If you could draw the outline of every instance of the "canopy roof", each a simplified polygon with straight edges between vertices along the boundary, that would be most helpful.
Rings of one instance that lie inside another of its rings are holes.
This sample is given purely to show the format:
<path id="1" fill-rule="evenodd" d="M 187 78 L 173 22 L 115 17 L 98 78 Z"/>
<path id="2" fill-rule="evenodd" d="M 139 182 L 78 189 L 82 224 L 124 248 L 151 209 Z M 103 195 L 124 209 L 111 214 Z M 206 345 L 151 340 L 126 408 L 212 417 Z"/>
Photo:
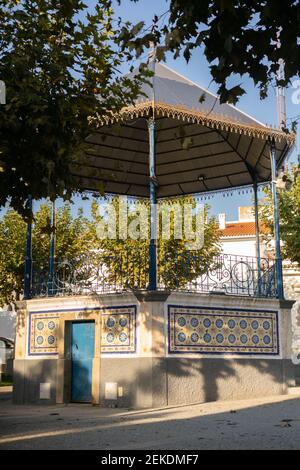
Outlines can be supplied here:
<path id="1" fill-rule="evenodd" d="M 150 65 L 154 73 L 152 80 L 153 86 L 143 85 L 141 95 L 133 106 L 123 109 L 120 114 L 100 119 L 95 123 L 95 130 L 87 139 L 91 147 L 82 164 L 74 167 L 73 172 L 85 189 L 96 190 L 103 185 L 106 192 L 111 193 L 147 197 L 149 193 L 149 141 L 147 119 L 153 117 L 156 122 L 156 175 L 158 184 L 157 197 L 168 197 L 230 188 L 252 184 L 255 178 L 259 182 L 269 181 L 271 177 L 270 154 L 270 139 L 274 139 L 276 143 L 278 167 L 281 166 L 294 144 L 295 136 L 266 126 L 230 104 L 220 104 L 219 98 L 160 63 L 153 61 Z"/>

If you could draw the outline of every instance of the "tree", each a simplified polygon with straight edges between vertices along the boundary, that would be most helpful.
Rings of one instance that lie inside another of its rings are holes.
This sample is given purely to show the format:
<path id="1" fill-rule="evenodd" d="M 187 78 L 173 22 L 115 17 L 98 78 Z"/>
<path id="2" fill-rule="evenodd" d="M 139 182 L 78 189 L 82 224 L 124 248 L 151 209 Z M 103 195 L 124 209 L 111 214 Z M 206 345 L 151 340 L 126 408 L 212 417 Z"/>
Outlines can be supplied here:
<path id="1" fill-rule="evenodd" d="M 8 210 L 0 220 L 0 305 L 8 304 L 20 299 L 23 293 L 24 277 L 25 246 L 26 244 L 26 224 L 20 214 L 12 210 Z M 67 203 L 63 206 L 56 210 L 56 259 L 76 259 L 86 252 L 91 238 L 90 233 L 89 223 L 80 210 L 75 218 L 72 217 L 70 204 Z M 40 271 L 43 267 L 48 276 L 51 223 L 51 206 L 48 204 L 43 204 L 35 214 L 35 223 L 33 229 L 33 250 L 34 272 L 41 275 Z"/>
<path id="2" fill-rule="evenodd" d="M 0 282 L 0 305 L 9 304 L 15 300 L 19 300 L 23 290 L 24 268 L 24 264 L 25 254 L 24 250 L 26 237 L 26 225 L 21 216 L 17 213 L 11 210 L 10 210 L 0 219 Z"/>
<path id="3" fill-rule="evenodd" d="M 149 281 L 149 254 L 150 220 L 149 201 L 138 201 L 134 204 L 129 204 L 127 227 L 135 233 L 136 239 L 128 237 L 123 239 L 120 235 L 120 221 L 118 215 L 115 219 L 115 230 L 105 233 L 103 239 L 99 238 L 99 224 L 104 226 L 113 218 L 110 212 L 99 213 L 99 205 L 95 200 L 92 207 L 92 214 L 93 218 L 92 227 L 94 238 L 93 245 L 97 250 L 99 258 L 98 264 L 103 266 L 102 274 L 106 283 L 120 287 L 139 288 L 147 288 Z M 204 242 L 202 248 L 190 251 L 188 244 L 189 240 L 183 228 L 184 217 L 179 223 L 182 237 L 175 237 L 175 221 L 174 212 L 170 211 L 170 238 L 162 237 L 162 216 L 160 216 L 158 224 L 159 232 L 157 243 L 158 275 L 158 283 L 161 288 L 179 289 L 194 281 L 214 265 L 214 258 L 220 254 L 220 233 L 215 219 L 208 219 L 208 207 L 206 205 L 203 220 L 204 228 Z M 196 205 L 195 201 L 191 196 L 187 196 L 169 201 L 172 207 L 179 206 L 179 211 L 183 210 L 184 204 L 189 204 L 195 209 Z M 114 197 L 110 202 L 115 209 L 115 213 L 119 215 L 120 198 Z M 196 231 L 196 221 L 194 216 L 191 220 L 192 231 Z M 158 205 L 158 211 L 162 211 L 162 206 L 167 201 L 160 201 Z"/>
<path id="4" fill-rule="evenodd" d="M 50 204 L 42 204 L 34 215 L 32 256 L 33 260 L 33 295 L 49 295 L 49 287 L 54 295 L 56 291 L 68 293 L 83 293 L 114 288 L 147 288 L 149 280 L 149 220 L 144 223 L 149 216 L 149 201 L 143 201 L 143 206 L 147 213 L 141 211 L 141 204 L 129 205 L 128 216 L 128 227 L 137 231 L 137 239 L 127 238 L 122 239 L 119 235 L 119 219 L 116 218 L 116 239 L 99 237 L 99 226 L 102 221 L 107 222 L 107 217 L 99 214 L 99 205 L 95 200 L 92 206 L 92 217 L 85 218 L 81 209 L 73 218 L 70 203 L 66 203 L 56 210 L 55 230 L 53 231 L 51 216 L 52 208 Z M 204 216 L 204 242 L 201 249 L 190 251 L 187 245 L 189 240 L 184 231 L 182 238 L 175 239 L 175 228 L 174 215 L 171 211 L 170 226 L 171 239 L 158 238 L 158 276 L 159 284 L 162 288 L 179 289 L 194 281 L 214 265 L 214 257 L 220 254 L 220 232 L 214 219 L 208 220 L 206 206 Z M 21 215 L 10 209 L 0 218 L 0 305 L 10 304 L 23 297 L 26 233 L 27 226 Z M 55 272 L 52 286 L 49 269 L 50 235 L 55 233 Z M 194 198 L 187 197 L 171 202 L 183 208 L 183 204 L 188 203 L 195 207 Z M 118 212 L 120 201 L 119 197 L 114 197 L 111 202 Z M 192 218 L 192 229 L 196 231 L 196 221 Z M 104 203 L 101 199 L 100 206 Z"/>
<path id="5" fill-rule="evenodd" d="M 300 234 L 299 230 L 300 222 L 300 175 L 298 167 L 293 167 L 291 171 L 287 171 L 283 176 L 283 180 L 292 182 L 291 188 L 285 189 L 283 185 L 279 184 L 278 191 L 279 206 L 282 247 L 282 254 L 283 258 L 300 264 Z M 262 221 L 267 230 L 265 231 L 264 238 L 269 247 L 274 250 L 272 245 L 274 238 L 274 228 L 273 205 L 272 194 L 269 188 L 265 192 L 266 194 L 264 202 L 260 209 Z"/>
<path id="6" fill-rule="evenodd" d="M 71 206 L 68 202 L 56 210 L 56 216 L 54 233 L 56 238 L 55 243 L 55 259 L 73 259 L 87 252 L 87 247 L 89 247 L 89 242 L 91 238 L 90 223 L 88 219 L 84 217 L 82 209 L 79 209 L 76 217 L 72 216 Z M 48 262 L 50 247 L 50 235 L 53 231 L 51 217 L 52 207 L 48 204 L 43 204 L 35 215 L 33 231 L 33 257 L 37 260 Z"/>
<path id="7" fill-rule="evenodd" d="M 300 21 L 300 8 L 298 0 L 287 0 L 283 2 L 276 0 L 247 0 L 243 1 L 235 0 L 169 0 L 169 23 L 159 31 L 159 17 L 154 17 L 154 30 L 157 40 L 164 38 L 165 46 L 160 47 L 161 56 L 164 50 L 173 51 L 175 59 L 182 53 L 188 62 L 194 50 L 203 47 L 205 56 L 210 64 L 210 68 L 213 80 L 218 84 L 221 101 L 235 103 L 245 91 L 239 84 L 229 90 L 227 80 L 234 75 L 241 76 L 249 75 L 260 89 L 262 99 L 266 97 L 269 85 L 275 83 L 286 86 L 294 76 L 299 75 L 300 59 L 299 27 Z M 278 75 L 279 63 L 282 59 L 285 63 L 285 79 L 278 82 Z M 140 39 L 137 46 L 140 52 Z"/>
<path id="8" fill-rule="evenodd" d="M 120 26 L 114 21 L 111 0 L 98 0 L 94 12 L 89 12 L 87 6 L 80 0 L 0 0 L 0 79 L 6 83 L 6 105 L 0 105 L 0 207 L 8 201 L 13 208 L 26 217 L 32 216 L 26 203 L 29 197 L 39 200 L 45 197 L 70 199 L 74 190 L 80 189 L 79 181 L 71 177 L 70 168 L 79 163 L 85 149 L 84 142 L 90 131 L 89 117 L 97 115 L 101 116 L 116 112 L 133 101 L 139 93 L 139 87 L 149 74 L 143 67 L 133 81 L 126 77 L 120 78 L 119 70 L 121 63 L 132 60 L 132 54 L 120 38 Z M 138 33 L 141 27 L 131 28 L 127 23 L 126 28 L 131 38 Z"/>

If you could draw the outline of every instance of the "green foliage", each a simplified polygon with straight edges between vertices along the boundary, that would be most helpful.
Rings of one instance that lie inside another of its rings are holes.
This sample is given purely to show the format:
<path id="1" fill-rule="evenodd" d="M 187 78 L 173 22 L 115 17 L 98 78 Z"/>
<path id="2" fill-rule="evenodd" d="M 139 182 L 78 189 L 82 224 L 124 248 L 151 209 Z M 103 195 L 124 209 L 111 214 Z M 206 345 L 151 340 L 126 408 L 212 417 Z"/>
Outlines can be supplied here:
<path id="1" fill-rule="evenodd" d="M 278 189 L 279 201 L 280 223 L 282 246 L 282 252 L 283 258 L 300 264 L 300 233 L 299 229 L 300 225 L 300 176 L 298 167 L 294 167 L 291 171 L 286 173 L 287 178 L 292 180 L 293 184 L 290 190 Z M 273 206 L 272 195 L 270 190 L 266 190 L 265 204 L 260 208 L 262 221 L 267 229 L 267 232 L 264 236 L 266 242 L 270 245 L 274 236 L 274 229 Z"/>
<path id="2" fill-rule="evenodd" d="M 71 176 L 71 169 L 80 162 L 86 148 L 84 141 L 90 131 L 89 118 L 97 115 L 101 116 L 119 111 L 123 106 L 132 103 L 138 94 L 141 83 L 148 74 L 143 69 L 133 82 L 126 77 L 120 78 L 119 69 L 123 62 L 129 62 L 135 53 L 130 46 L 124 45 L 124 38 L 128 41 L 138 33 L 142 26 L 131 28 L 129 24 L 121 28 L 114 20 L 111 0 L 98 0 L 92 13 L 81 0 L 0 0 L 0 79 L 5 82 L 7 92 L 6 105 L 0 105 L 0 207 L 9 200 L 12 207 L 24 216 L 31 216 L 25 206 L 30 194 L 36 201 L 45 197 L 70 199 L 73 192 L 79 188 L 79 181 Z M 78 14 L 85 18 L 80 20 Z"/>
<path id="3" fill-rule="evenodd" d="M 92 229 L 94 238 L 93 244 L 99 251 L 102 263 L 108 266 L 107 274 L 108 282 L 121 285 L 127 281 L 130 288 L 147 288 L 149 280 L 149 266 L 148 261 L 149 255 L 150 217 L 149 202 L 144 200 L 142 212 L 140 204 L 132 206 L 128 214 L 128 227 L 133 226 L 137 229 L 138 239 L 121 239 L 119 229 L 119 218 L 116 219 L 116 238 L 107 238 L 102 240 L 98 238 L 97 226 L 101 223 L 107 223 L 108 215 L 99 214 L 98 205 L 95 200 L 92 211 L 93 217 Z M 184 217 L 182 217 L 181 227 L 183 236 L 179 239 L 175 235 L 175 222 L 174 213 L 171 211 L 170 224 L 170 238 L 163 237 L 161 228 L 162 218 L 159 218 L 159 235 L 157 241 L 158 271 L 158 284 L 169 289 L 179 289 L 194 281 L 212 266 L 214 257 L 220 254 L 220 233 L 215 219 L 208 219 L 208 206 L 204 212 L 204 243 L 202 249 L 191 251 L 188 246 L 189 240 L 183 228 Z M 176 204 L 180 205 L 182 210 L 184 204 L 191 204 L 195 209 L 196 205 L 192 197 L 189 196 L 170 201 L 171 207 Z M 112 203 L 118 215 L 119 212 L 119 197 L 114 197 Z M 193 231 L 197 230 L 194 216 L 191 223 Z M 159 210 L 165 201 L 158 204 Z M 145 208 L 147 212 L 146 217 L 144 213 Z M 149 221 L 144 221 L 147 216 Z"/>
<path id="4" fill-rule="evenodd" d="M 12 378 L 8 377 L 10 376 L 2 375 L 2 381 L 0 383 L 0 387 L 5 387 L 12 386 L 13 384 Z"/>
<path id="5" fill-rule="evenodd" d="M 120 198 L 116 197 L 111 200 L 116 211 L 116 239 L 113 231 L 104 238 L 99 237 L 99 226 L 101 222 L 107 223 L 109 216 L 99 213 L 99 204 L 95 201 L 92 206 L 92 220 L 84 218 L 82 211 L 78 211 L 77 217 L 72 217 L 71 206 L 68 202 L 56 210 L 55 231 L 52 226 L 50 204 L 43 204 L 35 214 L 33 228 L 33 272 L 38 274 L 37 282 L 48 282 L 49 266 L 50 236 L 54 233 L 56 241 L 55 259 L 61 262 L 66 275 L 71 277 L 76 271 L 76 282 L 83 282 L 87 287 L 96 272 L 99 280 L 121 288 L 147 288 L 149 280 L 149 200 L 139 204 L 129 205 L 127 227 L 128 233 L 137 233 L 136 239 L 120 236 L 119 212 Z M 183 228 L 184 216 L 180 221 L 183 237 L 179 239 L 176 233 L 176 221 L 172 210 L 170 220 L 170 238 L 163 237 L 161 231 L 157 241 L 158 249 L 158 275 L 159 283 L 162 287 L 170 289 L 185 287 L 187 283 L 193 282 L 213 265 L 213 258 L 220 253 L 220 234 L 215 219 L 208 220 L 206 207 L 204 217 L 204 243 L 201 249 L 191 251 L 187 243 L 191 242 Z M 14 302 L 22 297 L 24 280 L 24 264 L 27 226 L 20 214 L 10 209 L 0 219 L 0 305 Z M 194 208 L 196 203 L 190 196 L 170 202 L 172 209 L 174 203 L 183 208 L 183 204 L 189 203 Z M 191 230 L 196 231 L 196 219 L 189 215 Z M 162 220 L 161 214 L 159 224 L 161 228 Z"/>
<path id="6" fill-rule="evenodd" d="M 20 299 L 23 293 L 25 249 L 26 243 L 26 224 L 20 215 L 13 210 L 9 210 L 0 220 L 0 304 L 2 305 L 10 303 Z M 75 218 L 72 217 L 70 204 L 66 203 L 64 206 L 56 210 L 56 228 L 55 232 L 56 240 L 56 257 L 62 259 L 75 259 L 87 251 L 87 247 L 91 239 L 89 223 L 83 216 L 80 210 Z M 48 268 L 49 260 L 51 217 L 51 206 L 47 204 L 43 204 L 35 214 L 35 223 L 33 229 L 33 258 L 38 266 L 44 266 Z"/>
<path id="7" fill-rule="evenodd" d="M 87 252 L 87 248 L 91 239 L 90 228 L 90 223 L 83 215 L 80 209 L 75 219 L 72 216 L 70 203 L 65 203 L 64 206 L 56 210 L 55 231 L 55 257 L 58 259 L 67 259 L 72 260 Z M 50 234 L 52 230 L 51 223 L 51 206 L 46 204 L 41 206 L 39 210 L 35 215 L 35 219 L 33 229 L 33 255 L 34 259 L 48 262 L 50 247 Z"/>
<path id="8" fill-rule="evenodd" d="M 187 59 L 193 50 L 201 45 L 205 46 L 205 55 L 211 65 L 211 71 L 214 81 L 220 85 L 219 92 L 223 101 L 228 101 L 228 92 L 233 102 L 243 94 L 243 88 L 235 89 L 233 94 L 227 90 L 226 81 L 233 74 L 242 75 L 249 74 L 255 84 L 260 87 L 262 96 L 265 96 L 266 86 L 277 78 L 278 63 L 281 58 L 286 62 L 286 82 L 299 73 L 299 46 L 298 42 L 300 13 L 298 1 L 292 0 L 281 2 L 276 1 L 252 0 L 245 2 L 229 0 L 210 1 L 182 0 L 171 0 L 170 23 L 164 31 L 167 36 L 169 48 L 176 54 L 183 50 Z M 278 36 L 279 32 L 281 44 L 278 48 Z"/>
<path id="9" fill-rule="evenodd" d="M 24 251 L 26 236 L 26 225 L 21 216 L 17 213 L 11 210 L 10 210 L 0 219 L 0 305 L 8 304 L 15 300 L 18 300 L 23 290 L 24 268 L 25 251 Z"/>
<path id="10" fill-rule="evenodd" d="M 145 239 L 134 240 L 129 238 L 124 238 L 120 237 L 119 229 L 120 227 L 118 214 L 120 209 L 120 198 L 116 196 L 110 201 L 103 199 L 95 200 L 92 205 L 92 216 L 91 231 L 93 235 L 93 245 L 97 253 L 96 258 L 98 257 L 100 264 L 106 266 L 104 275 L 106 283 L 114 285 L 118 284 L 122 287 L 133 287 L 138 288 L 142 287 L 147 288 L 149 264 L 148 266 L 149 241 Z M 103 239 L 99 238 L 99 223 L 104 225 L 108 223 L 109 214 L 100 214 L 99 207 L 107 202 L 111 203 L 117 215 L 115 222 L 115 229 L 111 233 L 107 232 L 107 236 Z M 128 225 L 133 221 L 138 213 L 129 211 L 128 216 Z M 145 236 L 149 237 L 149 231 Z"/>

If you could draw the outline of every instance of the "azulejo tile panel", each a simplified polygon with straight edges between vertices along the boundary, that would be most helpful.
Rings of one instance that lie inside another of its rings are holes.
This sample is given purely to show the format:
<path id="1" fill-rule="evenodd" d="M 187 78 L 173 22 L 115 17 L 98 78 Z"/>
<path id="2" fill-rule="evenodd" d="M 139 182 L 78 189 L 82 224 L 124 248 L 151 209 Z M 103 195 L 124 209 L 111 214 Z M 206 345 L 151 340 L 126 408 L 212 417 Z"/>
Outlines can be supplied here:
<path id="1" fill-rule="evenodd" d="M 48 354 L 57 354 L 57 340 L 58 324 L 59 318 L 57 314 L 49 313 L 36 314 L 32 313 L 30 316 L 30 322 L 29 326 L 30 332 L 29 353 L 32 355 L 37 354 L 41 355 Z"/>
<path id="2" fill-rule="evenodd" d="M 219 354 L 236 354 L 240 355 L 249 354 L 253 355 L 257 354 L 262 355 L 279 355 L 278 312 L 232 309 L 223 309 L 203 307 L 168 306 L 168 312 L 169 354 L 186 353 Z"/>
<path id="3" fill-rule="evenodd" d="M 134 353 L 136 350 L 136 307 L 122 307 L 124 308 L 119 308 L 104 310 L 102 313 L 102 330 L 101 347 L 102 353 Z"/>
<path id="4" fill-rule="evenodd" d="M 124 306 L 120 307 L 114 307 L 102 309 L 79 310 L 49 312 L 30 313 L 28 351 L 29 355 L 58 355 L 58 343 L 57 339 L 59 319 L 65 313 L 74 313 L 74 315 L 80 313 L 80 319 L 84 321 L 86 312 L 101 316 L 102 320 L 101 337 L 101 351 L 103 354 L 112 353 L 132 353 L 136 352 L 136 306 Z"/>

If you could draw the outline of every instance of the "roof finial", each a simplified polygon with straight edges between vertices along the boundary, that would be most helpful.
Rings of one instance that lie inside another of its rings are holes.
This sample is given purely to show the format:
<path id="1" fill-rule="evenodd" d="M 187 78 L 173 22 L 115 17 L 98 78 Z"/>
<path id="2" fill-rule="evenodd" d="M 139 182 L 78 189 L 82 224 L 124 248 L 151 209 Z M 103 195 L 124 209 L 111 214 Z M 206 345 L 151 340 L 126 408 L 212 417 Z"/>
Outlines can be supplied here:
<path id="1" fill-rule="evenodd" d="M 277 79 L 278 83 L 277 88 L 277 107 L 278 125 L 279 129 L 286 128 L 287 122 L 287 118 L 286 95 L 286 90 L 282 83 L 284 82 L 286 77 L 285 74 L 285 63 L 283 59 L 280 59 L 278 65 Z M 277 33 L 277 49 L 281 49 L 281 38 L 282 28 L 280 28 Z"/>

